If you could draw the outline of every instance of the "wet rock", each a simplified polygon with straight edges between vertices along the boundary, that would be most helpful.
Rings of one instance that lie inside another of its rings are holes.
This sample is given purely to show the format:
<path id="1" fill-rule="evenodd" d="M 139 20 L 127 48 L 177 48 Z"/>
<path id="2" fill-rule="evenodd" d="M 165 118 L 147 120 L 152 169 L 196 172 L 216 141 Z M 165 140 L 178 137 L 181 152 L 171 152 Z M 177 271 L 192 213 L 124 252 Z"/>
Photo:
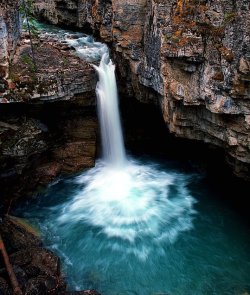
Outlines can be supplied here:
<path id="1" fill-rule="evenodd" d="M 79 94 L 75 101 L 56 102 L 32 106 L 25 104 L 8 104 L 6 108 L 1 107 L 0 114 L 0 181 L 2 189 L 2 202 L 6 200 L 7 205 L 11 199 L 26 195 L 31 193 L 39 187 L 43 187 L 55 180 L 59 175 L 69 173 L 74 173 L 94 166 L 97 141 L 99 130 L 96 113 L 96 107 L 92 105 L 88 102 L 92 99 Z"/>
<path id="2" fill-rule="evenodd" d="M 14 271 L 20 286 L 25 294 L 43 294 L 48 291 L 55 289 L 62 290 L 66 290 L 66 283 L 63 282 L 63 277 L 61 273 L 61 266 L 59 258 L 50 251 L 41 247 L 31 247 L 31 248 L 19 251 L 11 255 L 10 256 L 10 261 L 13 266 L 14 264 Z M 60 283 L 59 285 L 58 280 Z"/>
<path id="3" fill-rule="evenodd" d="M 25 295 L 44 295 L 53 292 L 53 294 L 62 294 L 75 295 L 79 294 L 100 295 L 96 290 L 88 290 L 76 292 L 72 292 L 66 291 L 67 285 L 64 281 L 65 276 L 61 271 L 61 263 L 59 258 L 49 250 L 39 246 L 41 244 L 41 240 L 37 238 L 37 235 L 26 226 L 24 227 L 21 220 L 16 219 L 15 217 L 5 216 L 2 223 L 1 222 L 0 232 L 5 244 L 10 246 L 7 250 L 9 257 L 10 264 L 11 264 L 20 288 Z M 12 292 L 7 271 L 1 257 L 0 258 L 0 295 L 11 295 Z"/>
<path id="4" fill-rule="evenodd" d="M 12 266 L 19 285 L 24 294 L 45 294 L 50 290 L 62 291 L 66 289 L 66 284 L 63 280 L 64 275 L 61 272 L 61 264 L 59 258 L 49 250 L 39 246 L 42 242 L 35 233 L 30 230 L 27 226 L 25 228 L 15 217 L 5 216 L 0 228 L 1 235 L 5 243 L 7 251 L 9 255 L 9 261 Z M 0 265 L 3 267 L 0 271 L 1 294 L 11 294 L 8 275 L 4 264 Z"/>
<path id="5" fill-rule="evenodd" d="M 40 270 L 39 268 L 33 265 L 29 265 L 25 267 L 23 267 L 23 268 L 25 272 L 28 276 L 34 277 L 38 275 Z M 17 263 L 18 265 L 20 264 L 18 263 Z"/>
<path id="6" fill-rule="evenodd" d="M 16 265 L 13 268 L 13 270 L 14 272 L 20 287 L 20 288 L 24 286 L 26 283 L 27 277 L 25 271 L 22 270 L 22 268 Z"/>
<path id="7" fill-rule="evenodd" d="M 0 294 L 3 295 L 11 295 L 11 290 L 9 289 L 9 285 L 8 285 L 6 280 L 1 277 L 0 276 Z M 1 276 L 1 273 L 0 275 Z"/>
<path id="8" fill-rule="evenodd" d="M 13 269 L 23 294 L 30 295 L 36 295 L 40 294 L 43 295 L 48 293 L 53 292 L 53 294 L 68 295 L 83 295 L 87 294 L 92 295 L 99 295 L 101 294 L 94 290 L 77 291 L 75 292 L 70 291 L 66 291 L 67 286 L 64 280 L 64 276 L 61 272 L 61 264 L 59 258 L 50 251 L 50 250 L 40 247 L 31 247 L 31 248 L 19 251 L 9 256 L 10 262 L 13 266 Z M 3 269 L 0 273 L 0 289 L 2 292 L 1 294 L 12 295 L 10 287 L 3 277 L 7 277 L 7 272 Z"/>
<path id="9" fill-rule="evenodd" d="M 35 58 L 38 71 L 34 71 L 30 54 L 30 41 L 27 34 L 23 32 L 21 40 L 15 46 L 16 53 L 8 70 L 9 80 L 1 70 L 3 80 L 0 98 L 0 102 L 6 102 L 6 107 L 2 104 L 0 112 L 0 184 L 3 189 L 1 202 L 8 202 L 33 191 L 39 187 L 50 183 L 63 173 L 74 173 L 86 168 L 93 167 L 96 147 L 96 137 L 98 127 L 96 116 L 96 103 L 95 88 L 97 80 L 97 76 L 94 69 L 85 61 L 72 54 L 74 49 L 45 34 L 41 36 L 41 42 L 36 42 Z M 69 121 L 82 116 L 81 124 L 75 125 Z M 19 15 L 15 21 L 20 20 Z M 11 120 L 15 121 L 14 125 Z"/>
<path id="10" fill-rule="evenodd" d="M 39 246 L 43 243 L 42 242 L 38 235 L 36 235 L 30 230 L 26 228 L 14 217 L 9 216 L 5 216 L 0 224 L 0 232 L 3 237 L 4 241 L 6 244 L 6 248 L 9 252 L 13 252 L 19 250 L 28 248 L 34 246 Z M 29 260 L 31 258 L 27 257 L 23 257 L 23 259 Z"/>

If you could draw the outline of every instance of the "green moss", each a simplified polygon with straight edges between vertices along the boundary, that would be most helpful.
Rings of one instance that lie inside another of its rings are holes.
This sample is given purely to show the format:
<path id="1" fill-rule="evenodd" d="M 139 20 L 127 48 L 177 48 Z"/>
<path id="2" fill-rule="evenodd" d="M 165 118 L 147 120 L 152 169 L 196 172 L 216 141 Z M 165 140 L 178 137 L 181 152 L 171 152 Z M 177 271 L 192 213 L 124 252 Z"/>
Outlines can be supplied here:
<path id="1" fill-rule="evenodd" d="M 32 80 L 35 82 L 39 81 L 38 80 L 38 77 L 37 77 L 33 75 L 31 75 Z"/>
<path id="2" fill-rule="evenodd" d="M 9 74 L 8 78 L 12 80 L 13 81 L 14 81 L 14 77 L 13 73 L 9 73 Z"/>
<path id="3" fill-rule="evenodd" d="M 226 22 L 232 22 L 236 20 L 237 20 L 238 16 L 236 11 L 232 11 L 231 13 L 227 14 L 224 15 L 225 21 Z"/>
<path id="4" fill-rule="evenodd" d="M 165 40 L 167 43 L 170 39 L 170 36 L 167 34 L 166 33 Z"/>
<path id="5" fill-rule="evenodd" d="M 34 63 L 31 59 L 27 54 L 23 54 L 21 57 L 21 62 L 26 64 L 30 66 L 30 70 L 33 72 L 35 71 L 35 67 Z"/>

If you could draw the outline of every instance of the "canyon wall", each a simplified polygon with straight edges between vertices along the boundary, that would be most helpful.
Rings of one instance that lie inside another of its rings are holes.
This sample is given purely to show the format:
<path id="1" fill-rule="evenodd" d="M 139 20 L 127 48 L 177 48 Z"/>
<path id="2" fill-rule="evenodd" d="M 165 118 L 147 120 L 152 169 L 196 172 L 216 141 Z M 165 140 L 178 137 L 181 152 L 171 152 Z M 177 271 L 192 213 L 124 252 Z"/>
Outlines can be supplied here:
<path id="1" fill-rule="evenodd" d="M 19 10 L 19 1 L 12 1 L 2 0 L 0 4 L 0 102 L 2 102 L 3 93 L 7 87 L 7 83 L 6 79 L 8 76 L 9 63 L 13 56 L 15 52 L 17 44 L 19 40 L 21 31 L 21 18 Z"/>
<path id="2" fill-rule="evenodd" d="M 31 193 L 39 187 L 44 187 L 56 179 L 59 175 L 75 173 L 94 166 L 99 129 L 97 120 L 95 91 L 97 76 L 94 69 L 87 62 L 72 54 L 74 50 L 45 34 L 40 36 L 40 40 L 32 40 L 37 49 L 33 52 L 38 70 L 34 71 L 34 65 L 30 55 L 31 50 L 29 35 L 22 30 L 18 1 L 1 1 L 0 12 L 0 185 L 1 189 L 0 208 L 2 203 L 6 203 L 19 197 L 26 196 Z"/>
<path id="3" fill-rule="evenodd" d="M 227 160 L 235 174 L 246 179 L 250 179 L 249 169 L 250 165 L 250 102 L 249 98 L 250 80 L 250 4 L 248 0 L 224 0 L 220 1 L 206 0 L 188 0 L 184 1 L 170 0 L 115 0 L 111 1 L 97 0 L 48 0 L 44 1 L 36 0 L 35 9 L 36 14 L 41 20 L 64 26 L 68 25 L 80 29 L 87 29 L 91 28 L 93 32 L 110 45 L 117 64 L 120 77 L 127 83 L 127 90 L 121 89 L 129 95 L 135 95 L 141 102 L 149 102 L 153 101 L 160 104 L 165 122 L 169 125 L 169 130 L 179 137 L 203 141 L 214 146 L 223 148 L 226 152 Z"/>

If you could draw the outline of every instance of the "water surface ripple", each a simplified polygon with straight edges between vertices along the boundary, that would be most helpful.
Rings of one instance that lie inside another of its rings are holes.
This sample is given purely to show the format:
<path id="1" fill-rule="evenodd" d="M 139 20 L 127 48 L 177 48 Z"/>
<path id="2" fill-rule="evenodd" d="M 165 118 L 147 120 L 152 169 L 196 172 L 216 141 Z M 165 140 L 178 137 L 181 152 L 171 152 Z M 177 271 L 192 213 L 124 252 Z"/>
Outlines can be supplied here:
<path id="1" fill-rule="evenodd" d="M 46 247 L 51 249 L 61 257 L 69 285 L 71 290 L 96 289 L 103 295 L 126 294 L 148 295 L 152 294 L 233 295 L 242 295 L 250 290 L 249 274 L 250 270 L 250 231 L 237 214 L 232 212 L 226 205 L 217 200 L 216 193 L 203 183 L 203 177 L 190 171 L 185 171 L 179 163 L 161 163 L 157 160 L 150 161 L 142 157 L 141 161 L 129 158 L 127 167 L 122 171 L 107 169 L 102 160 L 98 160 L 95 167 L 73 178 L 61 179 L 49 186 L 45 193 L 38 198 L 31 199 L 26 205 L 26 212 L 18 213 L 40 228 Z"/>

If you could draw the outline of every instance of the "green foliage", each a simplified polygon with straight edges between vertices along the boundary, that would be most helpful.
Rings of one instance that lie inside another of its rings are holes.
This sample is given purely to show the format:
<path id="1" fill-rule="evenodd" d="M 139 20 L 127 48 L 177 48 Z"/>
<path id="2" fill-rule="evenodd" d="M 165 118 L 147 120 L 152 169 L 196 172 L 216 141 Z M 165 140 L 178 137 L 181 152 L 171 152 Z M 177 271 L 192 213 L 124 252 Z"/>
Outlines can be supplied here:
<path id="1" fill-rule="evenodd" d="M 237 20 L 237 18 L 238 16 L 236 11 L 232 11 L 231 13 L 227 14 L 224 15 L 226 23 L 227 22 L 232 22 L 236 20 Z"/>
<path id="2" fill-rule="evenodd" d="M 36 19 L 33 15 L 33 0 L 23 0 L 20 7 L 20 12 L 22 12 L 22 17 L 24 20 L 23 27 L 26 31 L 30 31 L 36 38 L 39 38 L 39 30 L 36 24 Z"/>
<path id="3" fill-rule="evenodd" d="M 29 24 L 31 33 L 38 39 L 39 39 L 39 30 L 36 25 L 35 20 L 33 20 L 29 19 Z M 23 29 L 24 27 L 25 31 L 27 31 L 30 29 L 28 28 L 27 19 L 23 24 Z"/>
<path id="4" fill-rule="evenodd" d="M 30 68 L 32 72 L 35 72 L 35 65 L 33 61 L 31 59 L 27 54 L 23 54 L 21 58 L 21 61 L 26 64 L 30 65 Z"/>
<path id="5" fill-rule="evenodd" d="M 170 36 L 167 34 L 166 33 L 165 40 L 167 43 L 170 39 Z"/>
<path id="6" fill-rule="evenodd" d="M 12 80 L 13 81 L 14 80 L 14 76 L 12 72 L 9 72 L 8 78 Z"/>
<path id="7" fill-rule="evenodd" d="M 68 59 L 66 57 L 63 61 L 64 64 L 68 63 Z"/>
<path id="8" fill-rule="evenodd" d="M 23 54 L 21 57 L 21 61 L 24 63 L 30 64 L 31 62 L 30 58 L 27 54 Z"/>
<path id="9" fill-rule="evenodd" d="M 38 81 L 38 77 L 33 75 L 31 77 L 34 82 L 37 82 Z"/>
<path id="10" fill-rule="evenodd" d="M 32 40 L 32 35 L 34 35 L 36 39 L 39 39 L 39 30 L 36 24 L 36 20 L 33 15 L 33 0 L 22 0 L 20 7 L 20 12 L 22 13 L 22 17 L 24 20 L 23 24 L 23 28 L 29 33 L 29 35 L 31 46 L 31 50 L 33 62 L 33 66 L 31 66 L 31 70 L 33 71 L 33 67 L 35 72 L 36 70 L 36 64 L 34 54 L 34 48 Z"/>

